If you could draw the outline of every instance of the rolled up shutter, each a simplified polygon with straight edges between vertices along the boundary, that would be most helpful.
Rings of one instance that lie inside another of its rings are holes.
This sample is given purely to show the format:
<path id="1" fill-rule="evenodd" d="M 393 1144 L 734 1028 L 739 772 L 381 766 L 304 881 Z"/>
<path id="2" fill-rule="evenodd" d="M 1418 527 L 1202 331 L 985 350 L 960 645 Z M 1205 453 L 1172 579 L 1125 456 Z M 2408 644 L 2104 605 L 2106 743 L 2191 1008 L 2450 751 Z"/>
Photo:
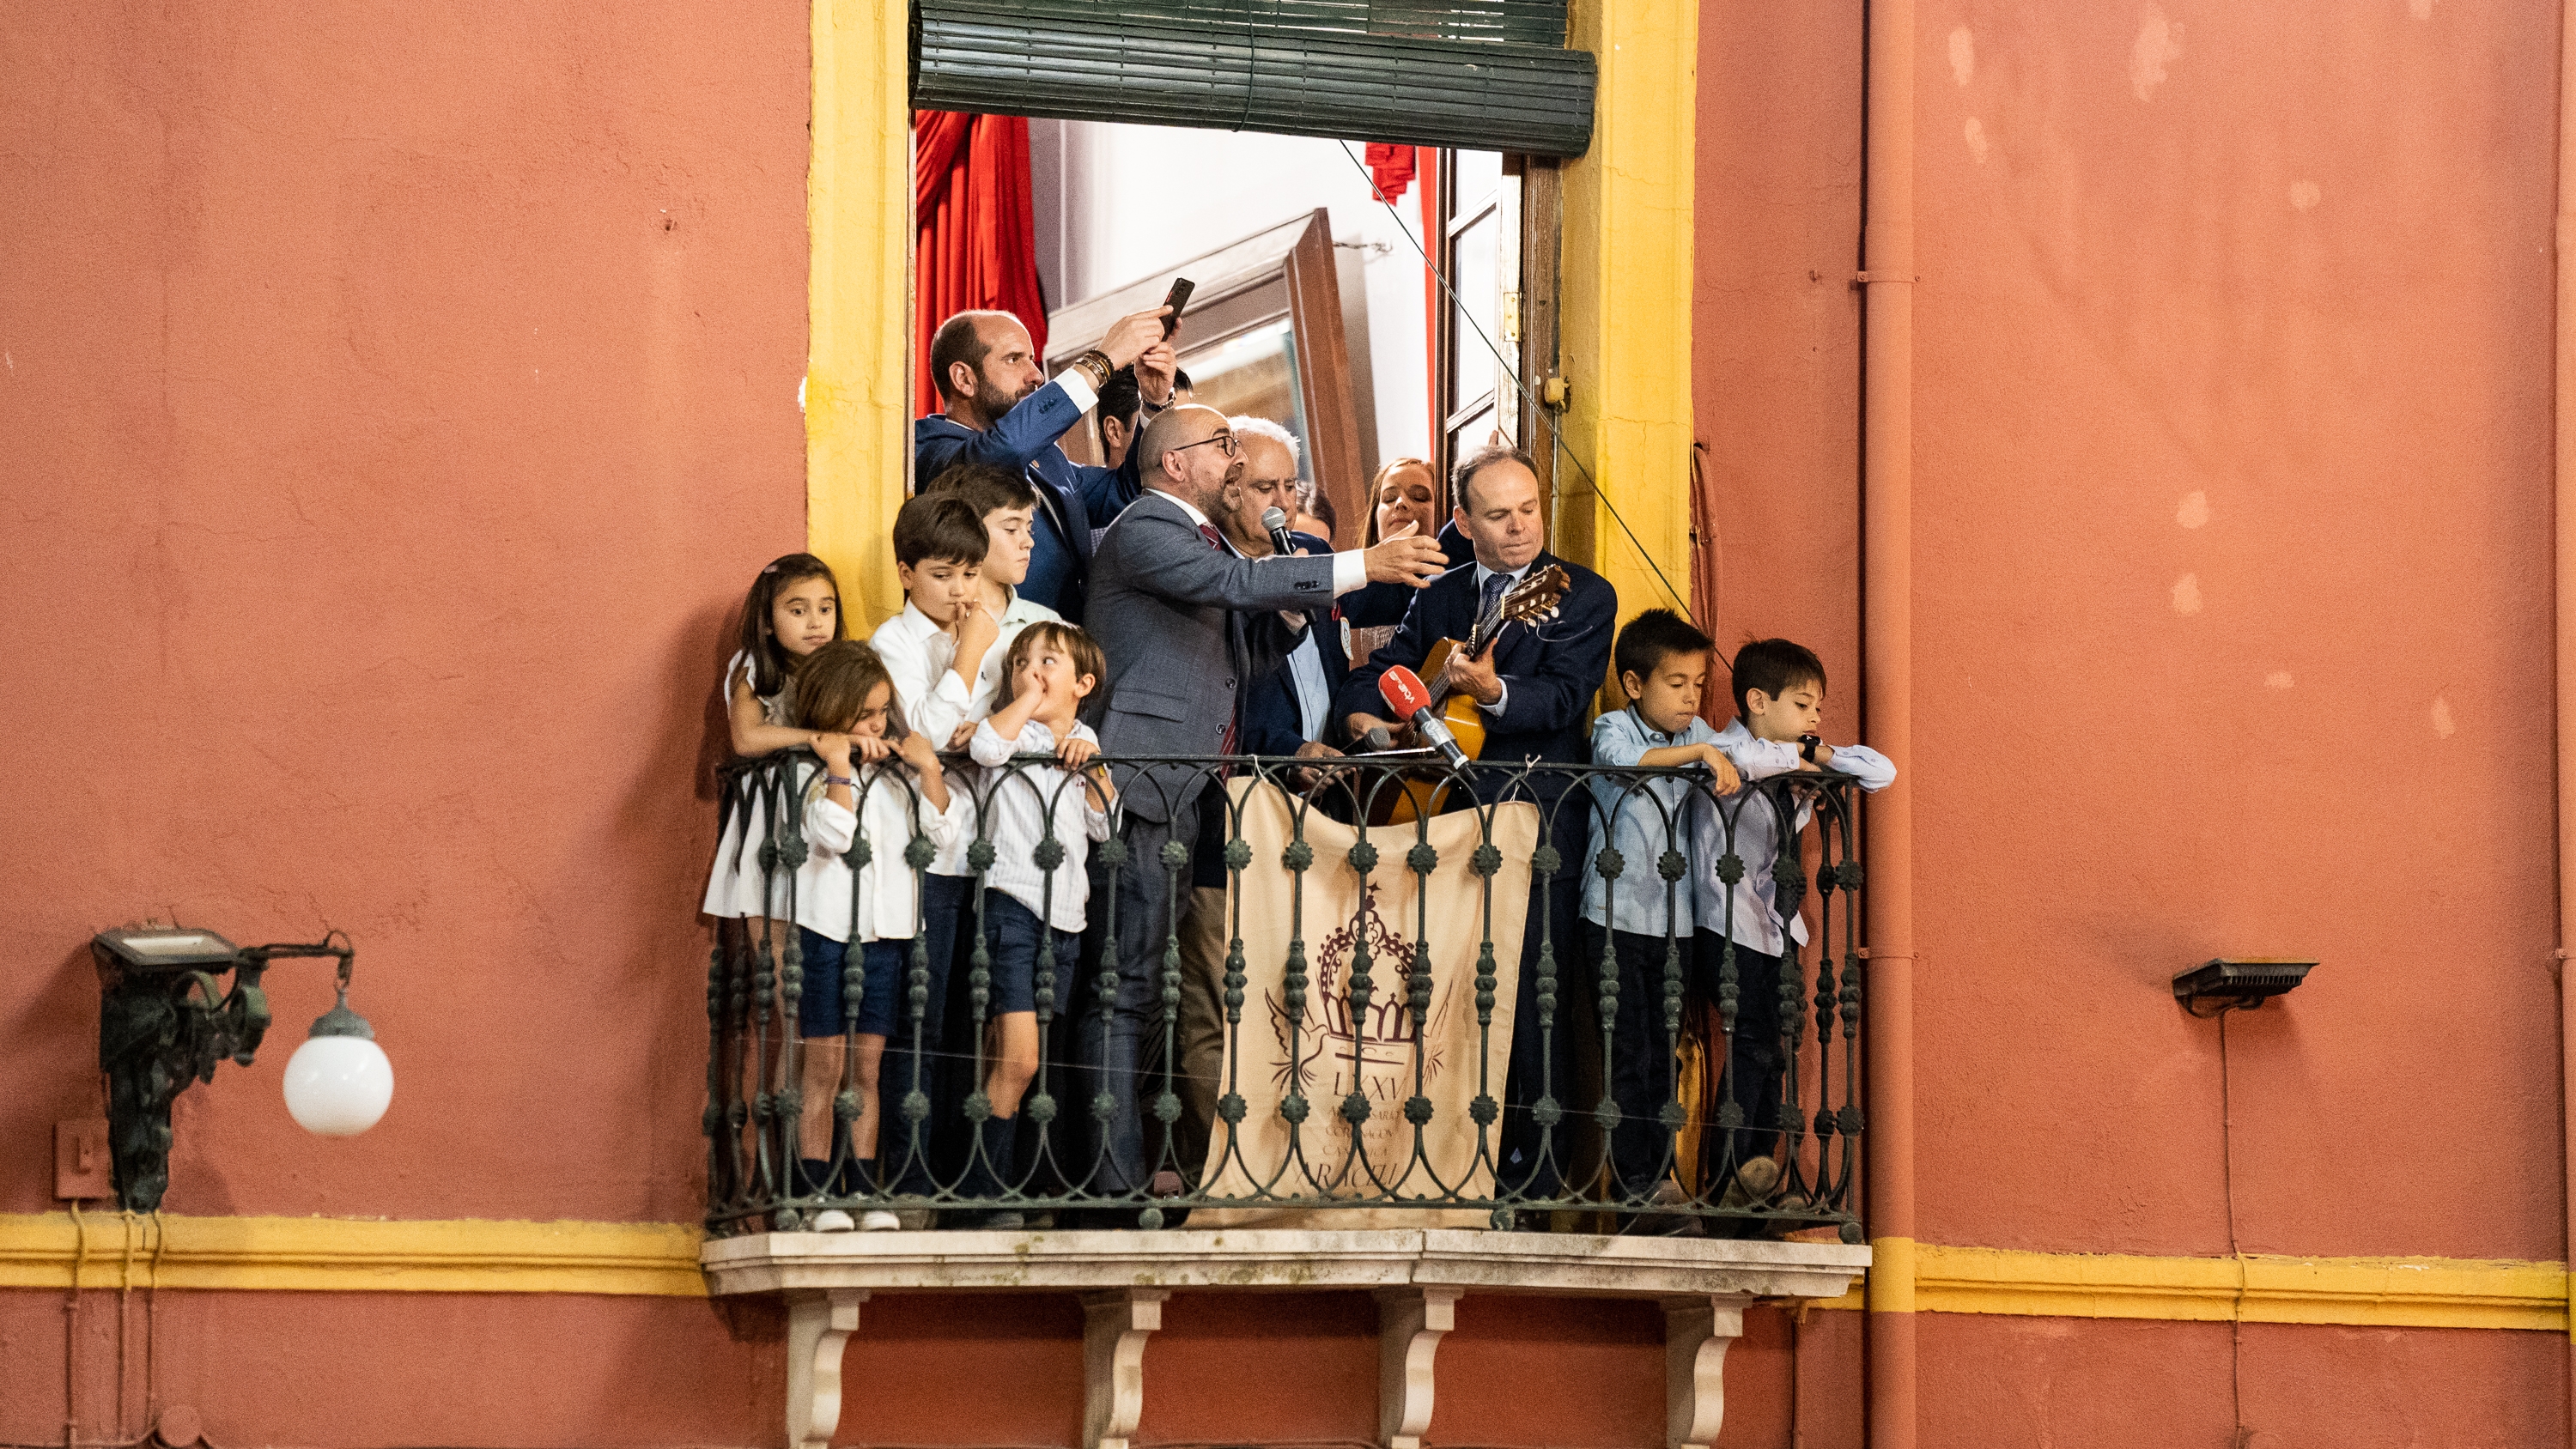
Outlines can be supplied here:
<path id="1" fill-rule="evenodd" d="M 1565 49 L 1563 0 L 1180 0 L 1160 7 L 1133 0 L 914 0 L 913 104 L 918 108 L 1242 130 L 1572 157 L 1588 148 L 1596 75 L 1591 53 Z"/>

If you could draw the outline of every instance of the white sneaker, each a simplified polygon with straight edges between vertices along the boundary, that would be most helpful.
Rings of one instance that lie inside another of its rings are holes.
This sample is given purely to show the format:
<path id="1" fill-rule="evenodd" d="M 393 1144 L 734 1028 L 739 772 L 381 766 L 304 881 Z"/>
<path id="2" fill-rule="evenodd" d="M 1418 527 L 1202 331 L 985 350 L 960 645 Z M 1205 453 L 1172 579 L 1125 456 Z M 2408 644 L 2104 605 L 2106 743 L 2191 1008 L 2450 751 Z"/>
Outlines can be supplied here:
<path id="1" fill-rule="evenodd" d="M 812 1225 L 813 1230 L 819 1232 L 851 1232 L 856 1225 L 849 1212 L 836 1208 L 823 1210 L 815 1218 Z"/>
<path id="2" fill-rule="evenodd" d="M 898 1231 L 902 1226 L 900 1218 L 893 1212 L 885 1210 L 869 1210 L 861 1216 L 858 1226 L 860 1231 L 871 1232 Z"/>

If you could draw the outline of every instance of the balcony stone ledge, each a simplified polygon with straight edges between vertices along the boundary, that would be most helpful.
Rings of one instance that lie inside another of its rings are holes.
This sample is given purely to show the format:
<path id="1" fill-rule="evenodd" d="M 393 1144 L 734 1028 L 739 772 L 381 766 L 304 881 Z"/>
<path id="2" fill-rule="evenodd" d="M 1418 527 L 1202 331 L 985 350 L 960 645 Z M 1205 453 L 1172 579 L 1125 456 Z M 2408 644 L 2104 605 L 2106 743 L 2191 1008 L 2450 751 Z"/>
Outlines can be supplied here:
<path id="1" fill-rule="evenodd" d="M 1867 1246 L 1721 1239 L 1515 1233 L 1459 1229 L 1183 1229 L 1148 1231 L 773 1233 L 707 1240 L 700 1256 L 713 1293 L 724 1295 L 845 1288 L 887 1291 L 1087 1290 L 1138 1287 L 1283 1291 L 1438 1286 L 1483 1292 L 1621 1297 L 1721 1294 L 1766 1298 L 1830 1299 L 1842 1296 L 1872 1260 Z"/>
<path id="2" fill-rule="evenodd" d="M 717 1296 L 779 1294 L 789 1307 L 786 1436 L 794 1449 L 826 1449 L 839 1420 L 844 1352 L 866 1300 L 876 1292 L 1079 1292 L 1085 1312 L 1085 1449 L 1129 1449 L 1143 1410 L 1145 1345 L 1160 1326 L 1162 1305 L 1176 1291 L 1373 1291 L 1380 1310 L 1379 1438 L 1384 1449 L 1419 1449 L 1431 1416 L 1436 1348 L 1455 1323 L 1455 1304 L 1466 1292 L 1654 1299 L 1666 1319 L 1666 1449 L 1700 1449 L 1713 1443 L 1723 1418 L 1723 1360 L 1750 1304 L 1759 1299 L 1819 1300 L 1841 1297 L 1871 1263 L 1867 1246 L 1743 1240 L 1514 1233 L 1439 1229 L 1252 1229 L 1137 1231 L 773 1233 L 707 1240 L 700 1261 Z"/>

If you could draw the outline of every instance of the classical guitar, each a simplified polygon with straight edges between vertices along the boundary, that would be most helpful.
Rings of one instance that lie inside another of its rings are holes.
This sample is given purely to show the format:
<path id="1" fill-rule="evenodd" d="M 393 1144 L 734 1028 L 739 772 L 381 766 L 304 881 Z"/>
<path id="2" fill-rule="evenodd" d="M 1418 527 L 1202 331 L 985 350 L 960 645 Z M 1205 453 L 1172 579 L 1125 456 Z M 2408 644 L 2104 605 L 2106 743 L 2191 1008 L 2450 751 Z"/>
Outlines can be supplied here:
<path id="1" fill-rule="evenodd" d="M 1450 655 L 1463 649 L 1470 660 L 1485 656 L 1505 627 L 1513 623 L 1534 625 L 1554 616 L 1572 581 L 1562 566 L 1552 564 L 1531 573 L 1506 591 L 1492 612 L 1476 621 L 1469 640 L 1442 639 L 1434 643 L 1418 673 L 1433 684 L 1433 707 L 1467 757 L 1480 759 L 1486 738 L 1486 716 L 1472 696 L 1450 691 L 1442 681 Z M 1428 781 L 1408 780 L 1400 798 L 1389 793 L 1376 824 L 1407 822 L 1433 810 L 1438 792 L 1445 786 Z"/>

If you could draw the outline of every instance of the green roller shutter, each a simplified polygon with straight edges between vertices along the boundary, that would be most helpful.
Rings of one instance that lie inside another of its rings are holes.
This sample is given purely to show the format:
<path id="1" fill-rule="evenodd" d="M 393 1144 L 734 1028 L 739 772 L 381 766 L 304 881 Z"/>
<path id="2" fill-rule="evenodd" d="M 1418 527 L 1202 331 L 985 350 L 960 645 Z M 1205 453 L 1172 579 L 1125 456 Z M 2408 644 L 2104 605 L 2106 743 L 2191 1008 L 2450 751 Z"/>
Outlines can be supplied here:
<path id="1" fill-rule="evenodd" d="M 1588 147 L 1595 76 L 1592 54 L 1565 49 L 1563 0 L 1180 0 L 1165 6 L 1110 0 L 914 0 L 913 104 L 928 109 L 1244 130 L 1571 157 Z"/>

